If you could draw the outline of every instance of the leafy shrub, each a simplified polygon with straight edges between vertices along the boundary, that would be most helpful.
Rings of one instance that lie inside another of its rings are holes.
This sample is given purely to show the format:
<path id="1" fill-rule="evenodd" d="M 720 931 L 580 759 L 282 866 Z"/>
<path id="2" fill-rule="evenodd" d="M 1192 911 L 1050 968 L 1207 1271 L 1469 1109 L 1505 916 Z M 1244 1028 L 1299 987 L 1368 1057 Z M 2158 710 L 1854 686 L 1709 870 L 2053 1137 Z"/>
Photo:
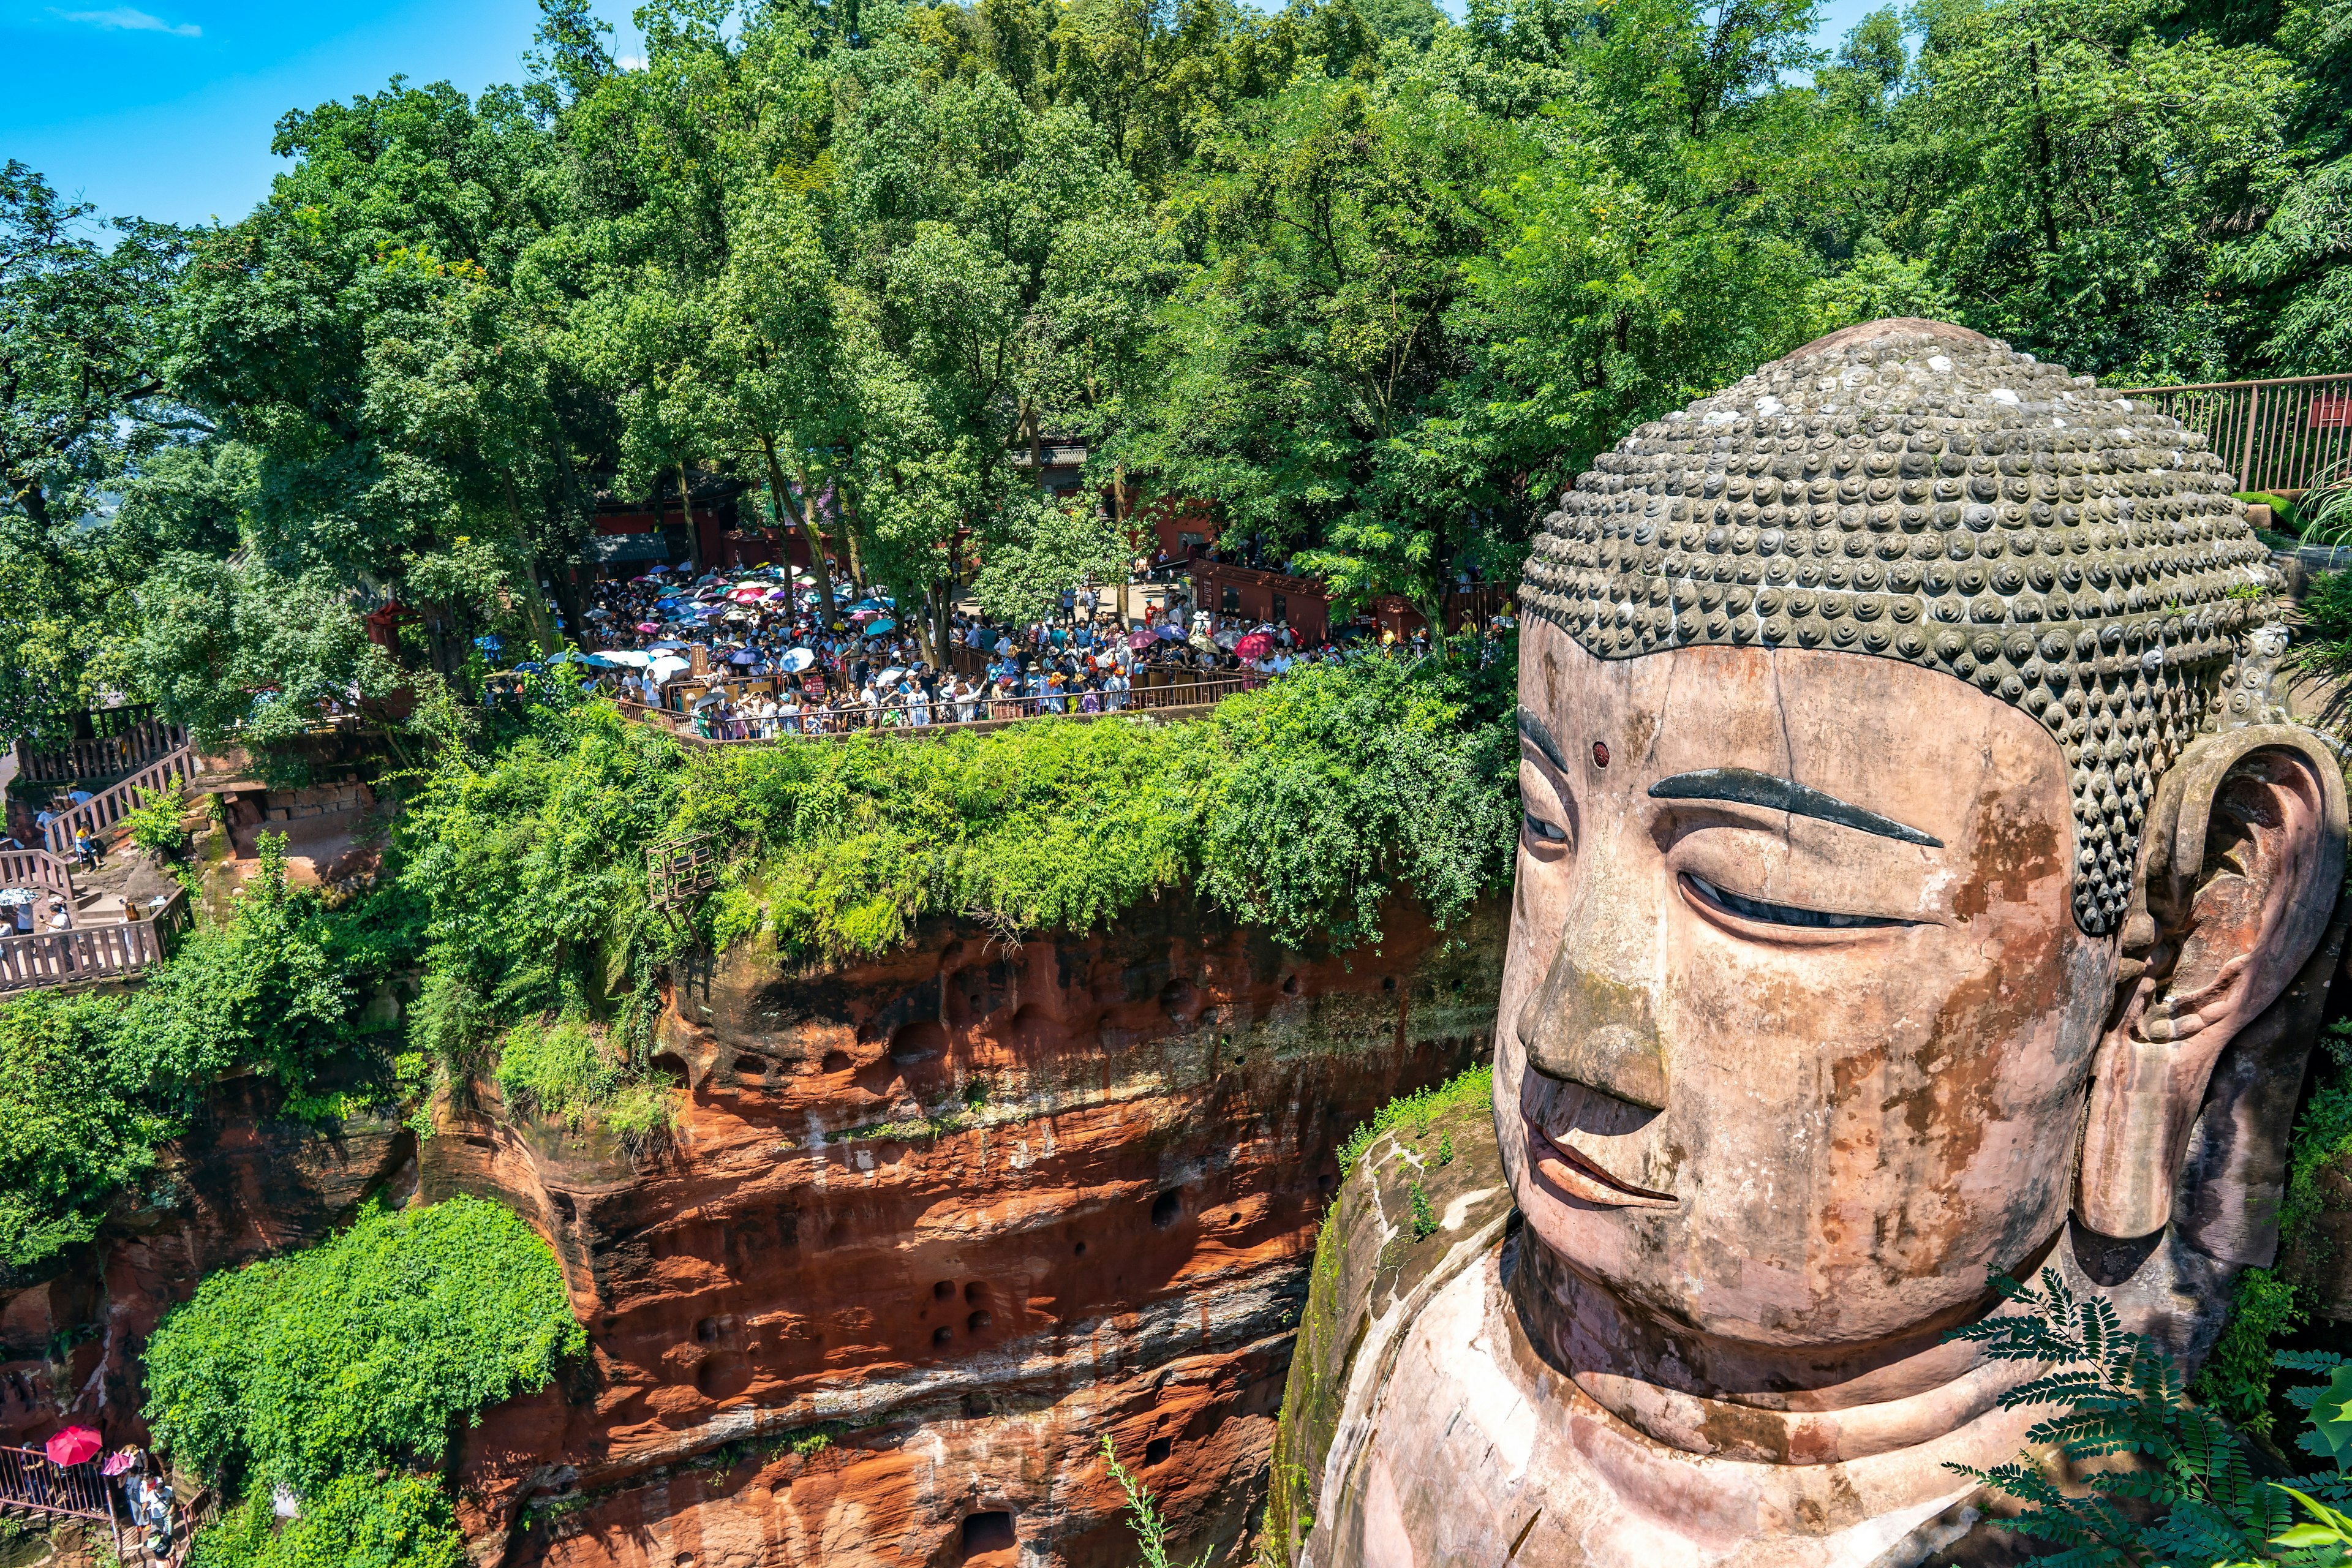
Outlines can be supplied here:
<path id="1" fill-rule="evenodd" d="M 373 1477 L 340 1477 L 303 1503 L 300 1517 L 279 1530 L 268 1493 L 257 1491 L 198 1534 L 190 1556 L 190 1568 L 458 1568 L 465 1560 L 464 1544 L 446 1493 L 432 1478 L 400 1474 L 379 1480 Z"/>
<path id="2" fill-rule="evenodd" d="M 510 1111 L 562 1119 L 569 1128 L 578 1129 L 592 1112 L 610 1100 L 621 1082 L 621 1071 L 592 1028 L 575 1020 L 567 1020 L 550 1026 L 532 1019 L 509 1031 L 501 1044 L 496 1080 Z"/>
<path id="3" fill-rule="evenodd" d="M 184 851 L 190 839 L 182 821 L 187 808 L 184 784 L 165 790 L 142 793 L 139 805 L 123 816 L 136 847 L 160 860 L 173 859 Z"/>
<path id="4" fill-rule="evenodd" d="M 1090 930 L 1144 900 L 1188 884 L 1291 949 L 1377 942 L 1379 905 L 1397 891 L 1418 895 L 1442 924 L 1507 875 L 1516 814 L 1506 669 L 1366 658 L 1339 667 L 1318 666 L 1220 705 L 1210 718 L 1183 723 L 1039 721 L 986 734 L 736 749 L 690 769 L 675 827 L 743 846 L 732 888 L 712 901 L 713 933 L 733 939 L 764 924 L 785 956 L 830 961 L 880 952 L 906 940 L 918 919 L 939 913 L 982 919 L 1011 931 Z"/>
<path id="5" fill-rule="evenodd" d="M 48 994 L 26 996 L 0 1010 L 0 1261 L 23 1268 L 93 1235 L 110 1192 L 145 1172 L 153 1163 L 155 1147 L 176 1131 L 178 1121 L 123 1079 L 129 1075 L 118 1004 L 113 998 Z"/>
<path id="6" fill-rule="evenodd" d="M 2066 1490 L 2029 1454 L 1988 1470 L 1949 1466 L 2021 1504 L 2008 1528 L 2063 1546 L 2062 1558 L 2082 1564 L 2336 1563 L 2336 1556 L 2271 1552 L 2291 1524 L 2294 1497 L 2340 1504 L 2352 1500 L 2352 1479 L 2315 1474 L 2281 1484 L 2256 1481 L 2238 1436 L 2219 1415 L 2187 1401 L 2178 1364 L 2145 1337 L 2124 1331 L 2113 1305 L 2102 1297 L 2075 1298 L 2054 1269 L 2045 1269 L 2033 1289 L 2000 1278 L 1994 1286 L 2021 1310 L 1992 1315 L 1955 1331 L 1950 1338 L 1981 1344 L 1992 1360 L 2038 1363 L 2043 1371 L 2000 1396 L 2003 1409 L 2055 1406 L 2060 1412 L 2027 1431 L 2028 1448 L 2054 1447 L 2071 1465 L 2117 1455 L 2134 1456 L 2131 1467 L 2080 1472 L 2081 1489 Z M 2306 1450 L 2341 1461 L 2352 1456 L 2352 1436 L 2333 1429 L 2305 1436 Z M 2281 1366 L 2335 1372 L 2344 1358 L 2329 1355 L 2279 1356 Z M 2318 1403 L 2319 1390 L 2298 1390 L 2288 1396 L 2307 1411 Z"/>
<path id="7" fill-rule="evenodd" d="M 560 1358 L 581 1352 L 585 1335 L 572 1316 L 564 1279 L 547 1246 L 513 1213 L 489 1201 L 459 1196 L 432 1207 L 391 1213 L 370 1209 L 347 1231 L 306 1251 L 207 1278 L 192 1300 L 165 1318 L 146 1351 L 147 1415 L 158 1444 L 205 1474 L 262 1494 L 282 1481 L 305 1497 L 320 1496 L 334 1479 L 441 1458 L 457 1422 L 494 1402 L 545 1385 Z"/>
<path id="8" fill-rule="evenodd" d="M 2200 1400 L 2215 1408 L 2240 1427 L 2259 1435 L 2268 1435 L 2275 1422 L 2270 1401 L 2274 1366 L 2272 1343 L 2305 1321 L 2294 1285 L 2269 1268 L 2249 1268 L 2240 1276 L 2232 1290 L 2231 1311 L 2225 1329 L 2199 1373 L 2193 1388 Z"/>
<path id="9" fill-rule="evenodd" d="M 0 1005 L 0 1259 L 23 1267 L 93 1234 L 111 1192 L 152 1166 L 155 1150 L 200 1113 L 210 1087 L 222 1073 L 242 1067 L 259 1068 L 288 1089 L 290 1110 L 332 1110 L 306 1097 L 312 1074 L 369 1042 L 358 1025 L 359 999 L 387 961 L 362 917 L 329 912 L 313 893 L 287 887 L 281 838 L 264 835 L 260 875 L 240 897 L 227 922 L 190 931 L 173 959 L 129 997 L 30 994 Z"/>

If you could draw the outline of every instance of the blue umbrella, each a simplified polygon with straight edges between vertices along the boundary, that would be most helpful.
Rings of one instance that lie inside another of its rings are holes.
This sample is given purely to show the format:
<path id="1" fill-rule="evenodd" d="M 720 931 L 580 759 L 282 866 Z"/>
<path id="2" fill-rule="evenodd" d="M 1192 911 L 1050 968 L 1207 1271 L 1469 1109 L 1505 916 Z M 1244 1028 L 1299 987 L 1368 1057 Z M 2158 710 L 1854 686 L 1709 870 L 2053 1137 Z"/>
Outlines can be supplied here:
<path id="1" fill-rule="evenodd" d="M 500 651 L 503 646 L 500 638 L 494 635 L 486 635 L 474 639 L 474 646 L 486 652 L 494 653 Z"/>
<path id="2" fill-rule="evenodd" d="M 864 634 L 867 638 L 884 635 L 896 629 L 896 621 L 887 617 L 877 619 L 867 624 L 864 629 Z"/>

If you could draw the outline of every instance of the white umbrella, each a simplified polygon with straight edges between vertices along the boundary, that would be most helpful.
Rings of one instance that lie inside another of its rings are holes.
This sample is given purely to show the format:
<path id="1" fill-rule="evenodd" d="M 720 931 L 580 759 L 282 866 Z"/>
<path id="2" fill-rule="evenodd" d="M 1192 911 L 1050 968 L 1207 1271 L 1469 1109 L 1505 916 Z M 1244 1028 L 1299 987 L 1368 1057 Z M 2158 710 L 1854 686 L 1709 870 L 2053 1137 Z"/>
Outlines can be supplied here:
<path id="1" fill-rule="evenodd" d="M 609 663 L 641 668 L 651 663 L 654 657 L 651 653 L 638 650 L 609 650 L 595 656 Z"/>
<path id="2" fill-rule="evenodd" d="M 881 672 L 874 678 L 877 687 L 887 687 L 894 684 L 908 673 L 904 668 L 891 668 Z"/>
<path id="3" fill-rule="evenodd" d="M 778 668 L 786 673 L 794 674 L 800 673 L 811 668 L 815 661 L 815 656 L 812 650 L 805 648 L 794 648 L 784 654 L 778 662 Z"/>
<path id="4" fill-rule="evenodd" d="M 655 659 L 648 668 L 649 675 L 658 683 L 665 683 L 690 669 L 690 660 L 671 657 Z"/>

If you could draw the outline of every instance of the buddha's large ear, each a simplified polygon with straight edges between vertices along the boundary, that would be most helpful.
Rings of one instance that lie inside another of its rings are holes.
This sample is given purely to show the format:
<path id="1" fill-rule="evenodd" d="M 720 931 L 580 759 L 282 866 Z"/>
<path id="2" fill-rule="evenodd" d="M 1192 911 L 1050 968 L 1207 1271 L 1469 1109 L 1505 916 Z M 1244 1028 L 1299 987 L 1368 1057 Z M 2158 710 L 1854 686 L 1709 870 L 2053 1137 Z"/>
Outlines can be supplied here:
<path id="1" fill-rule="evenodd" d="M 2126 1239 L 2152 1234 L 2168 1224 L 2188 1140 L 2217 1058 L 2237 1032 L 2272 1003 L 2300 970 L 2324 935 L 2345 872 L 2347 810 L 2343 767 L 2313 733 L 2297 726 L 2273 723 L 2224 731 L 2195 742 L 2165 774 L 2143 832 L 2143 870 L 2123 930 L 2116 997 L 2096 1058 L 2081 1147 L 2076 1211 L 2083 1225 L 2103 1236 Z"/>

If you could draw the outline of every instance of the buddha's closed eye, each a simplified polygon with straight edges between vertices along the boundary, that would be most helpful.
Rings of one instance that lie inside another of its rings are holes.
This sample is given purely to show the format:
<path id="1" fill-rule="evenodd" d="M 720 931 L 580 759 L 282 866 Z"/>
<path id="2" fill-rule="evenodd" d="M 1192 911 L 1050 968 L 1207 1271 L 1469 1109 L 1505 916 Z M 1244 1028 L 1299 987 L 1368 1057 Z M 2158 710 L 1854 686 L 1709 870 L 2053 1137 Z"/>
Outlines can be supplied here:
<path id="1" fill-rule="evenodd" d="M 1916 923 L 1898 919 L 1844 913 L 1781 904 L 1730 892 L 1688 871 L 1681 873 L 1682 879 L 1699 902 L 1743 921 L 1762 924 L 1814 929 L 1883 928 Z"/>

